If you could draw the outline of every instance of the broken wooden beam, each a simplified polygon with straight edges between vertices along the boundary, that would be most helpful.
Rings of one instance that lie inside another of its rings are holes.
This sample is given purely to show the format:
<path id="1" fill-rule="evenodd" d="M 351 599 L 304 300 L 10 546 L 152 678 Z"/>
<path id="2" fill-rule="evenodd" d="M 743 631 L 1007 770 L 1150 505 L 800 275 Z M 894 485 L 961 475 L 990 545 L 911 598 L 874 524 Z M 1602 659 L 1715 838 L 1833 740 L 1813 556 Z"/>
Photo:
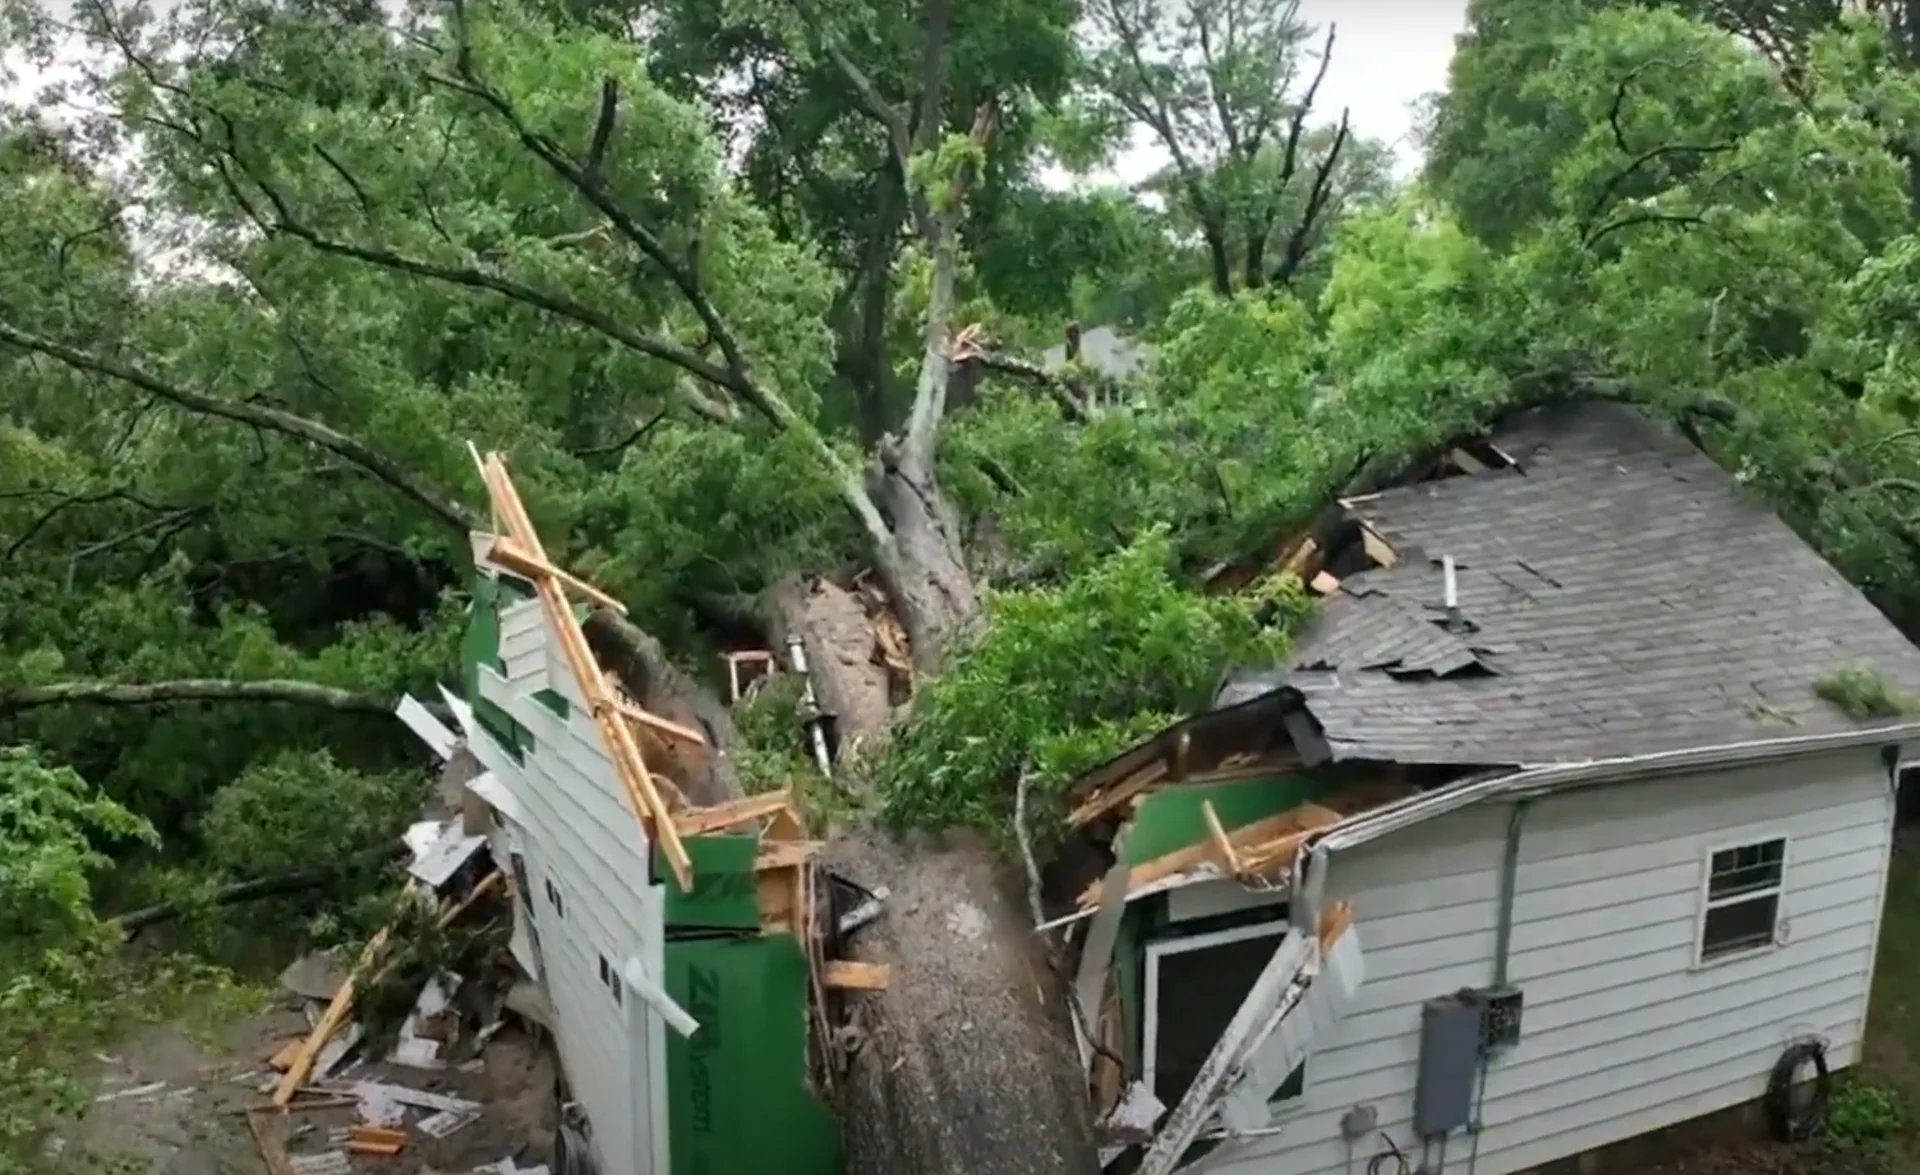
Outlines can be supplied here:
<path id="1" fill-rule="evenodd" d="M 1219 842 L 1211 834 L 1196 843 L 1133 866 L 1128 875 L 1126 890 L 1130 893 L 1153 883 L 1212 863 L 1225 876 L 1256 873 L 1292 856 L 1308 833 L 1338 822 L 1339 815 L 1316 804 L 1304 804 L 1280 814 L 1258 820 L 1228 832 L 1223 831 Z M 1100 883 L 1096 882 L 1082 892 L 1076 905 L 1084 911 L 1099 903 Z"/>
<path id="2" fill-rule="evenodd" d="M 749 796 L 706 808 L 694 808 L 680 814 L 674 822 L 682 836 L 691 836 L 708 834 L 773 815 L 791 806 L 792 798 L 790 789 L 781 789 L 776 791 Z"/>
<path id="3" fill-rule="evenodd" d="M 624 604 L 591 584 L 548 562 L 542 557 L 536 557 L 510 538 L 497 535 L 488 551 L 488 561 L 530 580 L 553 578 L 567 590 L 598 606 L 607 608 L 623 615 L 628 611 Z"/>
<path id="4" fill-rule="evenodd" d="M 884 990 L 890 982 L 890 967 L 885 964 L 852 960 L 830 960 L 823 966 L 823 985 L 829 988 L 843 990 Z"/>

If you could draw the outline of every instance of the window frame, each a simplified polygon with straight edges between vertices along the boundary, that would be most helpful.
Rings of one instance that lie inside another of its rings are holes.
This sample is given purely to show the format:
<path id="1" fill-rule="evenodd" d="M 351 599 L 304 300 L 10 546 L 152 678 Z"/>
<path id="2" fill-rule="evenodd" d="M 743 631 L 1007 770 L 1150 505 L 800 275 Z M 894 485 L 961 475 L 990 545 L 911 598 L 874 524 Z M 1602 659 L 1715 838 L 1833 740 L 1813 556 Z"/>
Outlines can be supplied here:
<path id="1" fill-rule="evenodd" d="M 1289 917 L 1255 922 L 1198 934 L 1169 936 L 1150 940 L 1145 944 L 1143 993 L 1144 1011 L 1141 1040 L 1142 1080 L 1150 1091 L 1157 1089 L 1157 1068 L 1158 1005 L 1160 995 L 1159 962 L 1164 955 L 1185 953 L 1260 937 L 1272 937 L 1276 949 L 1292 927 Z M 1269 1101 L 1269 1109 L 1274 1116 L 1292 1113 L 1305 1105 L 1307 1095 L 1312 1087 L 1312 1051 L 1310 1047 L 1300 1065 L 1301 1081 L 1298 1093 Z"/>
<path id="2" fill-rule="evenodd" d="M 1780 928 L 1785 916 L 1785 902 L 1792 859 L 1791 836 L 1783 830 L 1709 845 L 1703 853 L 1693 943 L 1693 968 L 1697 970 L 1753 958 L 1779 948 L 1781 944 Z M 1714 857 L 1721 853 L 1770 845 L 1777 841 L 1781 847 L 1779 878 L 1768 888 L 1716 899 L 1711 896 Z M 1766 942 L 1708 955 L 1706 936 L 1708 915 L 1716 910 L 1752 902 L 1769 897 L 1774 901 L 1773 932 Z"/>

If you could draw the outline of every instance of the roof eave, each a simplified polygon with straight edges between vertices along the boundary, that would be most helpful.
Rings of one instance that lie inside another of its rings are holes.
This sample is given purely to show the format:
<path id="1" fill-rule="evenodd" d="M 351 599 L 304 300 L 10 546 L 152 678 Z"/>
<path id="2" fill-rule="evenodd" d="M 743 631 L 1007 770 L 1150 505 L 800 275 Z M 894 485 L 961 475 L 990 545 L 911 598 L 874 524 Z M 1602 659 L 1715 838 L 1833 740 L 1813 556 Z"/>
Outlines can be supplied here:
<path id="1" fill-rule="evenodd" d="M 1706 746 L 1607 759 L 1523 767 L 1509 773 L 1441 789 L 1359 814 L 1323 832 L 1311 847 L 1328 852 L 1341 851 L 1474 804 L 1498 798 L 1526 798 L 1639 776 L 1683 773 L 1876 745 L 1891 745 L 1920 739 L 1920 720 L 1836 732 Z"/>

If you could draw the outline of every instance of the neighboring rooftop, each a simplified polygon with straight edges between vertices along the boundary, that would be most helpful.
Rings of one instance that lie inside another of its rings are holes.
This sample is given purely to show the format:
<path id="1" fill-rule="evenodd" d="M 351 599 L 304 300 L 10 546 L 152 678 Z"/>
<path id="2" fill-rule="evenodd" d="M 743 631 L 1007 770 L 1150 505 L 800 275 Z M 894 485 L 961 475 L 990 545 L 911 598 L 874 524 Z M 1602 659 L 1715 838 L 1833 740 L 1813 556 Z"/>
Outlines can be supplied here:
<path id="1" fill-rule="evenodd" d="M 1121 335 L 1108 326 L 1097 326 L 1080 332 L 1078 359 L 1092 370 L 1114 379 L 1127 379 L 1139 373 L 1151 355 L 1151 347 Z M 1044 354 L 1042 367 L 1053 372 L 1064 366 L 1067 360 L 1067 345 L 1049 348 Z"/>
<path id="2" fill-rule="evenodd" d="M 1514 466 L 1396 488 L 1348 502 L 1346 511 L 1393 547 L 1395 564 L 1346 574 L 1296 646 L 1285 673 L 1266 677 L 1265 689 L 1283 682 L 1301 691 L 1336 758 L 1444 764 L 1535 764 L 1604 758 L 1855 729 L 1862 725 L 1814 693 L 1814 682 L 1848 666 L 1868 665 L 1899 689 L 1920 695 L 1920 654 L 1866 598 L 1702 452 L 1626 405 L 1589 402 L 1532 409 L 1510 418 L 1488 438 Z M 1447 624 L 1443 559 L 1456 564 L 1458 622 Z M 1260 691 L 1254 680 L 1240 680 L 1222 692 L 1221 705 Z"/>

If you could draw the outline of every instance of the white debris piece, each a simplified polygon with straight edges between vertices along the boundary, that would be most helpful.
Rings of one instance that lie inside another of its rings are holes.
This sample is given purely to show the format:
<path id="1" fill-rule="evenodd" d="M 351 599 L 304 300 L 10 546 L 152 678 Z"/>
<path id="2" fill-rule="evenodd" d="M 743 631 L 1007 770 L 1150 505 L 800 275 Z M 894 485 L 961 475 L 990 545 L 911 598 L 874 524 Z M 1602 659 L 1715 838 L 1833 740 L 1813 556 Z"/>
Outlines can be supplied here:
<path id="1" fill-rule="evenodd" d="M 359 1042 L 364 1032 L 358 1022 L 351 1022 L 324 1045 L 317 1055 L 308 1080 L 310 1084 L 324 1083 L 344 1058 Z"/>
<path id="2" fill-rule="evenodd" d="M 422 1034 L 429 1021 L 451 1009 L 451 996 L 460 986 L 461 976 L 449 973 L 426 981 L 414 1007 L 401 1027 L 398 1041 L 389 1058 L 393 1063 L 427 1069 L 443 1069 L 444 1063 L 439 1056 L 442 1041 Z"/>
<path id="3" fill-rule="evenodd" d="M 464 835 L 457 820 L 442 822 L 429 821 L 412 826 L 406 835 L 407 844 L 414 853 L 414 859 L 408 868 L 410 874 L 435 890 L 442 888 L 487 842 L 483 835 Z"/>
<path id="4" fill-rule="evenodd" d="M 406 1105 L 393 1095 L 394 1088 L 373 1083 L 361 1083 L 355 1086 L 354 1095 L 358 1101 L 357 1112 L 362 1121 L 374 1126 L 396 1126 L 403 1122 L 406 1114 Z"/>
<path id="5" fill-rule="evenodd" d="M 442 762 L 451 758 L 458 744 L 458 737 L 420 702 L 409 694 L 402 698 L 395 711 L 397 717 L 424 742 Z"/>
<path id="6" fill-rule="evenodd" d="M 470 1110 L 454 1111 L 442 1110 L 423 1119 L 416 1125 L 420 1131 L 432 1138 L 441 1139 L 446 1137 L 482 1117 L 482 1111 L 477 1107 Z"/>
<path id="7" fill-rule="evenodd" d="M 481 1108 L 479 1103 L 446 1095 L 432 1093 L 390 1083 L 363 1081 L 353 1084 L 350 1094 L 361 1101 L 363 1115 L 369 1101 L 383 1101 L 399 1105 L 442 1111 L 467 1111 Z"/>
<path id="8" fill-rule="evenodd" d="M 337 1150 L 316 1154 L 290 1156 L 290 1164 L 295 1175 L 348 1175 L 351 1169 L 350 1160 L 344 1151 Z"/>
<path id="9" fill-rule="evenodd" d="M 1143 1081 L 1135 1081 L 1128 1086 L 1120 1100 L 1104 1118 L 1101 1125 L 1114 1129 L 1150 1135 L 1155 1124 L 1167 1108 Z"/>
<path id="10" fill-rule="evenodd" d="M 126 1098 L 137 1098 L 156 1093 L 166 1088 L 168 1082 L 158 1081 L 97 1096 L 94 1100 L 96 1105 Z"/>

